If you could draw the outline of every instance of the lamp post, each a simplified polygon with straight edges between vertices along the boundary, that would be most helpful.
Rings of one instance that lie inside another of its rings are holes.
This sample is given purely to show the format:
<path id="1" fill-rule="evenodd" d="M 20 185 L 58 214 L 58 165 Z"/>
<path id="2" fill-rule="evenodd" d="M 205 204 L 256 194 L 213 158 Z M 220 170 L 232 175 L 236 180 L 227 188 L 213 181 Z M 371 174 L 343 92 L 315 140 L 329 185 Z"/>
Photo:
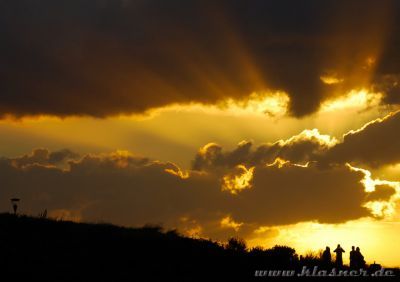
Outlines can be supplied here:
<path id="1" fill-rule="evenodd" d="M 16 215 L 17 214 L 18 204 L 20 201 L 20 199 L 18 198 L 11 198 L 10 201 L 11 199 L 12 208 L 13 206 L 14 215 Z"/>

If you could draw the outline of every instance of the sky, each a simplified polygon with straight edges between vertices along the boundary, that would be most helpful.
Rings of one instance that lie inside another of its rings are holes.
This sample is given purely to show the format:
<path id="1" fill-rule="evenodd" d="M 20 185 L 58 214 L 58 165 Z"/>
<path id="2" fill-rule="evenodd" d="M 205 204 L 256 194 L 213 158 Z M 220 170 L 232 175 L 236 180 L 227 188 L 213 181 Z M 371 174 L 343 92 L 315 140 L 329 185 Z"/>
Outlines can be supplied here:
<path id="1" fill-rule="evenodd" d="M 302 254 L 341 244 L 348 254 L 352 245 L 359 246 L 368 263 L 375 261 L 388 266 L 400 266 L 400 246 L 394 243 L 400 231 L 400 146 L 400 5 L 399 1 L 330 1 L 221 0 L 217 1 L 106 0 L 0 1 L 0 31 L 2 38 L 0 49 L 0 212 L 11 211 L 10 198 L 20 197 L 20 213 L 36 215 L 47 209 L 50 217 L 85 222 L 107 222 L 127 226 L 158 224 L 186 235 L 223 241 L 232 236 L 245 238 L 249 246 L 289 245 Z"/>

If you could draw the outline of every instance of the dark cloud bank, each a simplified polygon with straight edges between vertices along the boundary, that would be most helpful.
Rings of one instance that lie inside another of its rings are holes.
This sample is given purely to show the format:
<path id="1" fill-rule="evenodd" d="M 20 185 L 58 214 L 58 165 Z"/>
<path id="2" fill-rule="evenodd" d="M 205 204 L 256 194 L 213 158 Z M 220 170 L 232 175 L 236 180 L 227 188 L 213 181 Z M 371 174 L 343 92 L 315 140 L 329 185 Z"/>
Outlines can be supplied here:
<path id="1" fill-rule="evenodd" d="M 77 219 L 93 221 L 101 220 L 126 225 L 142 225 L 148 223 L 161 223 L 169 227 L 177 227 L 183 230 L 200 226 L 204 229 L 202 234 L 221 239 L 236 232 L 233 228 L 221 226 L 221 219 L 228 216 L 238 223 L 243 223 L 238 232 L 245 235 L 259 227 L 288 224 L 312 220 L 325 223 L 337 223 L 373 215 L 362 205 L 368 201 L 387 200 L 396 192 L 392 188 L 380 184 L 375 192 L 367 193 L 360 182 L 364 176 L 362 172 L 350 170 L 344 163 L 349 162 L 363 166 L 400 162 L 400 151 L 398 146 L 391 145 L 398 135 L 399 114 L 395 113 L 383 119 L 372 122 L 361 130 L 346 135 L 343 142 L 328 147 L 314 136 L 299 134 L 288 141 L 262 145 L 253 151 L 249 142 L 242 142 L 236 150 L 226 152 L 216 144 L 206 146 L 200 150 L 193 162 L 193 168 L 187 175 L 174 164 L 155 161 L 122 153 L 80 156 L 68 150 L 53 152 L 40 148 L 27 156 L 0 159 L 0 175 L 3 183 L 0 192 L 2 210 L 9 209 L 8 199 L 15 196 L 22 198 L 21 209 L 26 212 L 38 213 L 46 207 L 54 217 L 75 215 Z M 233 171 L 238 164 L 255 167 L 251 187 L 243 190 L 235 195 L 221 189 L 223 177 Z M 381 163 L 377 163 L 368 146 L 360 146 L 374 139 L 374 152 L 378 150 Z M 292 163 L 268 165 L 277 158 L 289 160 Z M 302 167 L 295 164 L 309 162 L 308 167 Z"/>
<path id="2" fill-rule="evenodd" d="M 400 72 L 399 1 L 340 1 L 336 0 L 320 1 L 257 1 L 223 0 L 219 1 L 139 0 L 23 0 L 13 1 L 1 0 L 0 5 L 0 33 L 3 41 L 0 47 L 0 116 L 8 115 L 19 116 L 46 114 L 61 116 L 76 115 L 89 115 L 99 117 L 123 113 L 140 113 L 149 109 L 173 103 L 201 102 L 209 104 L 228 97 L 242 99 L 251 92 L 269 89 L 287 90 L 291 98 L 291 113 L 299 117 L 316 111 L 321 101 L 337 90 L 340 94 L 347 89 L 371 84 L 388 94 L 385 102 L 398 104 L 398 76 Z M 325 74 L 346 78 L 340 85 L 324 85 L 319 78 Z M 372 56 L 376 61 L 373 66 L 368 66 L 366 59 Z"/>
<path id="3" fill-rule="evenodd" d="M 185 223 L 180 220 L 186 218 L 193 220 L 202 227 L 214 226 L 214 229 L 207 228 L 204 233 L 210 235 L 219 231 L 221 219 L 229 215 L 237 222 L 243 222 L 255 227 L 262 225 L 287 224 L 310 220 L 335 223 L 370 215 L 368 211 L 361 207 L 367 196 L 359 182 L 362 178 L 362 173 L 353 172 L 345 167 L 324 170 L 314 167 L 306 169 L 294 166 L 288 166 L 284 168 L 270 167 L 258 167 L 253 178 L 253 188 L 243 191 L 236 195 L 221 190 L 221 174 L 211 172 L 191 172 L 189 178 L 182 178 L 170 172 L 180 170 L 174 164 L 155 162 L 134 157 L 105 155 L 103 156 L 87 156 L 76 162 L 72 162 L 69 169 L 64 171 L 56 167 L 37 162 L 20 166 L 8 158 L 0 161 L 0 173 L 2 177 L 1 204 L 3 210 L 8 208 L 8 199 L 13 196 L 22 197 L 21 210 L 30 213 L 38 213 L 47 207 L 51 215 L 67 216 L 74 213 L 82 220 L 94 221 L 98 220 L 127 225 L 143 225 L 147 223 L 160 223 L 170 227 L 185 227 Z"/>

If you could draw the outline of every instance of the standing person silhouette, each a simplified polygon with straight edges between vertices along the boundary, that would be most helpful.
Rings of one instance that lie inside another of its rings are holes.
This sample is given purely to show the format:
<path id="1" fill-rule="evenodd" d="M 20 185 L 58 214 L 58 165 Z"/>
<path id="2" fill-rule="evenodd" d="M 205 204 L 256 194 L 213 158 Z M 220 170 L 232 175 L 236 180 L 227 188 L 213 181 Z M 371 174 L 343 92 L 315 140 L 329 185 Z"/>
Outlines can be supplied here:
<path id="1" fill-rule="evenodd" d="M 343 266 L 343 262 L 342 253 L 346 252 L 345 251 L 340 245 L 339 243 L 337 247 L 334 251 L 336 254 L 336 264 L 338 268 L 342 268 Z"/>
<path id="2" fill-rule="evenodd" d="M 353 247 L 352 245 L 352 250 L 350 252 L 350 268 L 352 269 L 356 269 L 358 268 L 357 263 L 357 255 L 355 249 L 354 245 Z"/>
<path id="3" fill-rule="evenodd" d="M 365 268 L 365 265 L 366 263 L 364 259 L 364 256 L 361 254 L 360 249 L 361 248 L 357 247 L 355 252 L 355 256 L 356 260 L 357 268 Z"/>
<path id="4" fill-rule="evenodd" d="M 331 255 L 330 248 L 327 246 L 325 250 L 322 255 L 322 260 L 323 266 L 327 268 L 330 267 L 331 263 Z"/>

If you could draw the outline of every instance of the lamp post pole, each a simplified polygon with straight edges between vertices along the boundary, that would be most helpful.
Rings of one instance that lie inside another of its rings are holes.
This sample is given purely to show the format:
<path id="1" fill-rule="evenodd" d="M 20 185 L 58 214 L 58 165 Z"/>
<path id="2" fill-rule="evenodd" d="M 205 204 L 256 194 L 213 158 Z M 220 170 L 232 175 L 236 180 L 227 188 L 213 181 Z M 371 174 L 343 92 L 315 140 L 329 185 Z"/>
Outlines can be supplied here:
<path id="1" fill-rule="evenodd" d="M 18 214 L 17 213 L 18 206 L 18 202 L 20 202 L 20 199 L 18 198 L 11 198 L 11 200 L 10 198 L 13 209 L 14 215 Z"/>

